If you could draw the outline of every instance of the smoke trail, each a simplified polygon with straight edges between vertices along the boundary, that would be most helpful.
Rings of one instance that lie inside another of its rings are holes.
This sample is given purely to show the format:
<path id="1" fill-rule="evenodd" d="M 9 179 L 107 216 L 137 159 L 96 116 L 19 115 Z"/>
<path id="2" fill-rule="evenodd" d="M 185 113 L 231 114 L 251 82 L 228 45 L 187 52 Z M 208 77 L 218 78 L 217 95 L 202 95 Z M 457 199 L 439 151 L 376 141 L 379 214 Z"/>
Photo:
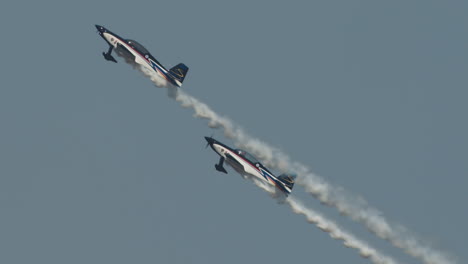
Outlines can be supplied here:
<path id="1" fill-rule="evenodd" d="M 422 261 L 427 264 L 452 264 L 457 262 L 454 259 L 436 250 L 423 242 L 419 239 L 406 228 L 397 224 L 390 224 L 379 210 L 371 207 L 365 199 L 352 195 L 341 188 L 333 186 L 328 183 L 322 178 L 314 174 L 305 166 L 296 162 L 292 162 L 288 156 L 284 154 L 278 149 L 272 148 L 265 143 L 251 138 L 249 141 L 238 141 L 238 146 L 249 151 L 265 160 L 269 166 L 284 171 L 292 171 L 298 174 L 296 184 L 304 187 L 306 191 L 326 205 L 335 208 L 342 214 L 364 225 L 371 232 L 380 238 L 388 241 L 394 246 L 402 249 L 405 253 Z"/>
<path id="2" fill-rule="evenodd" d="M 344 245 L 349 248 L 352 248 L 358 250 L 360 256 L 364 258 L 369 258 L 373 263 L 380 264 L 396 264 L 397 262 L 391 258 L 380 253 L 376 250 L 368 245 L 364 242 L 359 240 L 349 233 L 345 231 L 336 224 L 318 213 L 309 208 L 307 208 L 301 203 L 296 199 L 290 196 L 286 201 L 286 202 L 291 208 L 294 213 L 304 215 L 309 223 L 315 224 L 321 230 L 328 233 L 330 237 L 336 240 L 342 240 Z"/>
<path id="3" fill-rule="evenodd" d="M 183 107 L 192 108 L 195 112 L 194 116 L 200 118 L 207 119 L 209 127 L 222 127 L 224 131 L 225 136 L 234 140 L 237 146 L 245 149 L 257 156 L 269 166 L 273 167 L 282 171 L 292 171 L 298 174 L 297 184 L 303 186 L 305 190 L 325 204 L 329 206 L 334 207 L 342 214 L 349 217 L 353 220 L 361 223 L 371 232 L 377 236 L 388 241 L 394 246 L 402 249 L 408 254 L 423 261 L 425 264 L 449 264 L 455 262 L 443 254 L 428 246 L 410 234 L 407 229 L 399 225 L 390 225 L 388 221 L 383 217 L 381 212 L 369 206 L 365 200 L 346 193 L 343 189 L 332 186 L 320 177 L 310 172 L 308 168 L 296 162 L 292 162 L 288 156 L 284 154 L 278 149 L 274 148 L 259 140 L 248 136 L 241 128 L 237 126 L 227 118 L 218 115 L 205 104 L 181 91 L 178 91 L 175 100 L 179 102 Z"/>
<path id="4" fill-rule="evenodd" d="M 195 117 L 208 120 L 209 127 L 216 128 L 222 128 L 226 137 L 233 139 L 238 147 L 243 148 L 251 152 L 260 159 L 267 165 L 275 168 L 284 172 L 293 171 L 298 175 L 297 184 L 302 186 L 311 194 L 325 204 L 329 206 L 334 207 L 342 214 L 349 217 L 353 220 L 361 223 L 371 232 L 377 236 L 388 241 L 394 246 L 402 249 L 408 254 L 423 261 L 426 264 L 453 264 L 456 262 L 440 252 L 426 245 L 413 235 L 409 234 L 407 229 L 399 225 L 390 225 L 378 210 L 371 208 L 365 200 L 351 195 L 338 188 L 331 185 L 322 178 L 314 174 L 305 166 L 296 162 L 292 162 L 288 156 L 278 149 L 248 135 L 239 127 L 226 117 L 221 117 L 205 104 L 193 97 L 173 87 L 168 88 L 168 89 L 168 95 L 177 101 L 184 107 L 193 109 L 195 113 Z M 157 78 L 149 71 L 143 67 L 139 68 L 146 76 L 150 77 L 154 84 L 159 87 L 169 87 L 161 84 Z"/>
<path id="5" fill-rule="evenodd" d="M 377 236 L 388 241 L 397 248 L 401 248 L 404 252 L 412 256 L 421 260 L 426 264 L 455 263 L 454 260 L 435 250 L 424 244 L 412 234 L 404 227 L 400 225 L 391 225 L 383 216 L 381 212 L 376 209 L 370 207 L 365 200 L 354 197 L 348 193 L 341 189 L 336 188 L 325 182 L 317 176 L 311 173 L 304 167 L 302 167 L 302 173 L 303 177 L 300 177 L 297 182 L 299 185 L 304 186 L 305 190 L 328 206 L 335 207 L 341 214 L 349 217 L 353 220 L 362 223 L 366 228 Z"/>
<path id="6" fill-rule="evenodd" d="M 341 240 L 344 246 L 357 250 L 361 257 L 370 259 L 374 264 L 397 264 L 397 262 L 390 257 L 384 255 L 364 242 L 358 239 L 337 225 L 337 224 L 311 209 L 304 206 L 298 199 L 291 196 L 286 198 L 283 194 L 277 195 L 277 189 L 258 180 L 254 177 L 245 177 L 251 180 L 259 187 L 271 195 L 273 198 L 282 203 L 286 203 L 294 213 L 304 215 L 306 218 L 307 222 L 315 225 L 324 232 L 328 233 L 331 238 L 337 240 Z"/>

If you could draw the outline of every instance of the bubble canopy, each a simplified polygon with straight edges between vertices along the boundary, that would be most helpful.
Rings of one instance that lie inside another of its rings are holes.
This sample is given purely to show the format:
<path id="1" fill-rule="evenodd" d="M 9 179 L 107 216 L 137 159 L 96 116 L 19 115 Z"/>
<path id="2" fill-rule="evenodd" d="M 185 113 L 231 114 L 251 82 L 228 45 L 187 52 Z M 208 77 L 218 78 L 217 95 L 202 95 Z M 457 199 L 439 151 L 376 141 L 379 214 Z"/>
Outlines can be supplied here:
<path id="1" fill-rule="evenodd" d="M 244 150 L 240 149 L 236 149 L 235 152 L 236 152 L 241 156 L 249 161 L 254 164 L 256 163 L 260 163 L 253 155 L 249 153 Z"/>
<path id="2" fill-rule="evenodd" d="M 136 50 L 142 54 L 149 54 L 149 51 L 142 45 L 136 41 L 134 40 L 128 39 L 126 40 L 127 44 L 128 44 Z"/>

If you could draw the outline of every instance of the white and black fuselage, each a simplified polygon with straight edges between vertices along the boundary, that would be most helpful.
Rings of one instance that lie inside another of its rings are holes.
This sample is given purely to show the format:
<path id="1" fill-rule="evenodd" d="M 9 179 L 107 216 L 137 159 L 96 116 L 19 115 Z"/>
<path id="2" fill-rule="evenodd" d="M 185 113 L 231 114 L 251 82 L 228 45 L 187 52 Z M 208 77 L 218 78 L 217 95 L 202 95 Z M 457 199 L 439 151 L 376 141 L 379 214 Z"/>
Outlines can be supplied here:
<path id="1" fill-rule="evenodd" d="M 109 49 L 107 53 L 103 53 L 104 58 L 109 61 L 117 62 L 111 55 L 112 50 L 115 49 L 117 53 L 126 59 L 139 65 L 147 69 L 152 72 L 159 78 L 162 83 L 169 84 L 173 86 L 180 87 L 184 79 L 188 69 L 184 64 L 180 64 L 170 69 L 169 71 L 160 63 L 140 44 L 134 40 L 124 39 L 100 25 L 96 25 L 99 34 L 109 45 Z"/>
<path id="2" fill-rule="evenodd" d="M 253 180 L 258 180 L 272 187 L 276 187 L 275 189 L 280 191 L 287 196 L 291 193 L 294 182 L 294 176 L 281 175 L 279 178 L 275 176 L 254 157 L 246 151 L 239 149 L 233 149 L 210 137 L 205 137 L 206 140 L 211 147 L 220 157 L 219 163 L 214 165 L 217 171 L 228 173 L 223 166 L 224 162 L 231 166 L 238 173 L 245 177 L 253 177 Z"/>

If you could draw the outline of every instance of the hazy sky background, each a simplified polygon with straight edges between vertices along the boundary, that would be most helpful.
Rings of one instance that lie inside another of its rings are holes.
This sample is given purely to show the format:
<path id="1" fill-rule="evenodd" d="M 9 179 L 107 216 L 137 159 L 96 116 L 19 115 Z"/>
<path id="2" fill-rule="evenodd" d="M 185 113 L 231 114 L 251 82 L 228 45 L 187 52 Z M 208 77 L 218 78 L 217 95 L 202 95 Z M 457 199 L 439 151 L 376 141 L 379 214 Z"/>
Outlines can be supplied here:
<path id="1" fill-rule="evenodd" d="M 229 117 L 251 134 L 281 149 L 333 184 L 364 198 L 393 222 L 403 224 L 434 247 L 455 256 L 462 263 L 468 261 L 466 246 L 468 214 L 468 150 L 467 98 L 468 94 L 468 1 L 348 1 L 120 1 L 3 1 L 0 5 L 0 27 L 2 38 L 0 95 L 0 263 L 114 263 L 371 263 L 298 216 L 228 168 L 228 176 L 214 170 L 218 156 L 205 146 L 203 136 L 214 134 L 216 139 L 231 145 L 221 132 L 209 129 L 205 122 L 192 117 L 192 111 L 182 108 L 140 73 L 119 60 L 118 65 L 105 61 L 101 54 L 108 46 L 96 33 L 94 24 L 100 24 L 123 37 L 139 40 L 166 68 L 182 62 L 191 67 L 182 89 L 209 105 L 218 113 Z M 309 204 L 383 252 L 405 263 L 421 263 L 367 232 L 363 227 L 323 206 L 299 187 L 293 191 Z"/>

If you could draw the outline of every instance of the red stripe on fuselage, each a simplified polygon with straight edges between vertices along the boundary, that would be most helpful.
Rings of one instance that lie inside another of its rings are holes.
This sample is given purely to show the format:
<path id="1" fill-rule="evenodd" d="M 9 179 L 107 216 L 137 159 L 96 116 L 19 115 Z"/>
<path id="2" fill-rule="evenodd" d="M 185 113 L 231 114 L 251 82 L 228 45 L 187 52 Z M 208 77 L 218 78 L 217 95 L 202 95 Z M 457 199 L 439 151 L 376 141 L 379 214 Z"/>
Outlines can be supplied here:
<path id="1" fill-rule="evenodd" d="M 128 45 L 123 39 L 112 33 L 106 32 L 106 33 L 110 34 L 116 38 L 119 39 L 122 44 L 120 43 L 118 44 L 124 45 L 125 48 L 130 49 L 136 52 L 140 57 L 146 61 L 153 70 L 156 70 L 157 73 L 162 76 L 168 81 L 170 82 L 170 81 L 166 75 L 160 70 L 159 71 L 158 67 L 155 67 L 156 69 L 153 68 L 153 66 L 149 60 L 149 57 L 148 59 L 135 49 Z M 157 64 L 156 61 L 155 63 Z"/>
<path id="2" fill-rule="evenodd" d="M 260 169 L 260 168 L 257 167 L 250 162 L 250 161 L 239 155 L 233 151 L 227 150 L 231 152 L 236 156 L 239 157 L 246 162 L 253 168 L 263 177 L 265 178 Z M 268 177 L 265 177 L 269 180 L 267 181 L 276 185 L 276 182 Z M 245 170 L 244 171 L 247 173 Z"/>
<path id="3" fill-rule="evenodd" d="M 261 169 L 253 165 L 250 161 L 239 155 L 234 151 L 230 148 L 222 144 L 216 144 L 219 145 L 225 149 L 225 152 L 228 152 L 228 154 L 232 154 L 235 156 L 239 157 L 252 167 L 257 171 L 259 172 L 262 177 L 267 179 L 268 181 L 268 183 L 272 184 L 278 189 L 283 192 L 288 193 L 288 192 L 284 186 L 279 186 L 279 183 L 278 183 L 270 177 L 276 177 L 272 175 L 270 175 L 267 177 L 266 177 L 262 174 Z M 269 174 L 271 174 L 270 172 L 266 170 Z M 245 169 L 243 170 L 247 173 L 245 170 Z"/>

